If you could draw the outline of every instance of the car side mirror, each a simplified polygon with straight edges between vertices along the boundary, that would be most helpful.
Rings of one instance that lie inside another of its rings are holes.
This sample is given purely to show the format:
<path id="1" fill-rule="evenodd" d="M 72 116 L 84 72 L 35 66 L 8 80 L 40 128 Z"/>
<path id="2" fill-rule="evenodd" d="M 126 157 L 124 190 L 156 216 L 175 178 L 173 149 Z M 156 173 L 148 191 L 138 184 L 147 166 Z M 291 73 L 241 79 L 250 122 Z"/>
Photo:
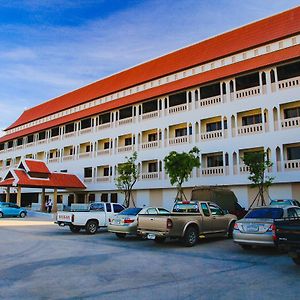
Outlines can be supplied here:
<path id="1" fill-rule="evenodd" d="M 224 215 L 229 214 L 229 211 L 227 209 L 223 209 L 223 211 Z"/>

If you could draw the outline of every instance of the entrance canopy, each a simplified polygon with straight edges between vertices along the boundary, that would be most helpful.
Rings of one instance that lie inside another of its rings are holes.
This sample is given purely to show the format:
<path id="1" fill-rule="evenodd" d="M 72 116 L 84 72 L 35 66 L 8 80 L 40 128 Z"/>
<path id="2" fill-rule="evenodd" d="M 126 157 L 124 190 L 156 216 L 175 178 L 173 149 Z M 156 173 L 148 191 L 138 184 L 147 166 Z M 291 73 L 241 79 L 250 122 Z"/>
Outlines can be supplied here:
<path id="1" fill-rule="evenodd" d="M 46 164 L 42 161 L 25 159 L 24 161 L 20 162 L 18 168 L 10 170 L 8 172 L 4 178 L 0 183 L 0 186 L 5 187 L 43 188 L 58 189 L 85 189 L 86 187 L 82 182 L 77 176 L 72 174 L 62 173 L 50 172 Z"/>

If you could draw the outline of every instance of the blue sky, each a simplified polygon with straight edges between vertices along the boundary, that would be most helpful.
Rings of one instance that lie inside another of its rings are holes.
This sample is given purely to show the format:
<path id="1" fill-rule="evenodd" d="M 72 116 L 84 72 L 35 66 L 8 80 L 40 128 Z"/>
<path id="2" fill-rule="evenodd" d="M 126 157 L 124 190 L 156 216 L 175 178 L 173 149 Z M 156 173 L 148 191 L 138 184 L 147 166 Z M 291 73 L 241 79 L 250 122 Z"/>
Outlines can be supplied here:
<path id="1" fill-rule="evenodd" d="M 1 112 L 0 129 L 8 126 L 26 109 L 111 74 L 174 50 L 209 37 L 299 5 L 299 0 L 249 0 L 245 1 L 233 0 L 133 0 L 0 0 L 0 108 Z"/>

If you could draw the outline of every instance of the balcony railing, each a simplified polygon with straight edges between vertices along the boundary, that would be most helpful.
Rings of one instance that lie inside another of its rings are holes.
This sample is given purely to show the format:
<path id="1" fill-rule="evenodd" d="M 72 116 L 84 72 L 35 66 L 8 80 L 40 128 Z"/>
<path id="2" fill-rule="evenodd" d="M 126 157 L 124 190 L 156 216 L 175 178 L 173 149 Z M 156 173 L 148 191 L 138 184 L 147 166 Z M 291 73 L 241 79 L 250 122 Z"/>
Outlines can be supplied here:
<path id="1" fill-rule="evenodd" d="M 48 159 L 48 163 L 58 163 L 59 161 L 59 157 L 54 157 L 56 158 L 50 158 Z"/>
<path id="2" fill-rule="evenodd" d="M 154 111 L 152 112 L 147 113 L 143 114 L 142 115 L 142 120 L 146 120 L 154 118 L 157 118 L 159 115 L 159 111 Z"/>
<path id="3" fill-rule="evenodd" d="M 159 177 L 159 172 L 150 172 L 148 173 L 142 173 L 141 176 L 142 180 L 148 180 L 159 179 L 160 175 Z"/>
<path id="4" fill-rule="evenodd" d="M 159 141 L 152 141 L 150 142 L 146 142 L 141 144 L 141 148 L 144 150 L 149 149 L 158 148 L 159 146 Z"/>
<path id="5" fill-rule="evenodd" d="M 188 107 L 186 103 L 184 104 L 183 104 L 171 107 L 168 110 L 169 114 L 177 113 L 179 112 L 186 111 Z"/>
<path id="6" fill-rule="evenodd" d="M 181 137 L 170 138 L 169 141 L 169 145 L 174 145 L 187 143 L 188 141 L 188 136 L 179 136 Z"/>
<path id="7" fill-rule="evenodd" d="M 129 118 L 122 119 L 118 121 L 118 125 L 122 125 L 129 124 L 133 123 L 133 117 L 129 117 Z"/>
<path id="8" fill-rule="evenodd" d="M 209 98 L 201 99 L 200 101 L 200 105 L 201 107 L 206 106 L 222 103 L 222 99 L 220 95 L 218 96 L 211 97 Z"/>
<path id="9" fill-rule="evenodd" d="M 212 167 L 206 168 L 202 168 L 202 172 L 201 172 L 203 176 L 210 176 L 223 175 L 224 173 L 224 166 L 219 166 L 217 167 Z"/>
<path id="10" fill-rule="evenodd" d="M 201 134 L 201 139 L 204 140 L 214 139 L 218 139 L 222 138 L 223 134 L 222 130 L 215 130 L 217 131 L 213 131 L 204 133 Z"/>
<path id="11" fill-rule="evenodd" d="M 75 156 L 73 155 L 65 155 L 67 156 L 63 156 L 62 159 L 64 161 L 70 161 L 75 159 Z"/>
<path id="12" fill-rule="evenodd" d="M 284 166 L 286 170 L 300 170 L 300 160 L 288 160 L 284 162 Z"/>
<path id="13" fill-rule="evenodd" d="M 259 95 L 261 92 L 261 91 L 260 87 L 254 87 L 252 88 L 244 89 L 236 92 L 236 99 L 252 97 L 253 96 Z"/>
<path id="14" fill-rule="evenodd" d="M 300 117 L 295 117 L 297 118 L 291 118 L 283 120 L 281 123 L 282 128 L 293 128 L 300 127 Z"/>
<path id="15" fill-rule="evenodd" d="M 89 128 L 81 129 L 79 132 L 80 136 L 81 135 L 89 133 L 91 133 L 93 129 L 93 127 L 87 127 Z"/>
<path id="16" fill-rule="evenodd" d="M 107 129 L 107 128 L 111 128 L 112 126 L 113 125 L 109 122 L 107 123 L 101 124 L 96 127 L 97 129 L 97 131 Z"/>
<path id="17" fill-rule="evenodd" d="M 38 140 L 37 143 L 38 145 L 47 143 L 47 139 L 42 139 L 44 140 Z"/>
<path id="18" fill-rule="evenodd" d="M 133 151 L 134 146 L 132 145 L 126 145 L 128 146 L 124 146 L 118 147 L 118 152 L 121 153 L 129 151 Z"/>
<path id="19" fill-rule="evenodd" d="M 249 173 L 250 169 L 249 166 L 242 164 L 240 166 L 240 173 Z"/>
<path id="20" fill-rule="evenodd" d="M 76 131 L 72 131 L 74 132 L 65 133 L 63 136 L 64 138 L 68 138 L 76 136 Z"/>
<path id="21" fill-rule="evenodd" d="M 61 136 L 59 135 L 52 137 L 50 139 L 51 142 L 59 140 Z"/>
<path id="22" fill-rule="evenodd" d="M 292 88 L 300 85 L 300 76 L 292 78 L 291 78 L 284 80 L 278 82 L 278 87 L 279 89 L 283 89 Z"/>
<path id="23" fill-rule="evenodd" d="M 261 133 L 263 130 L 263 124 L 261 123 L 256 124 L 250 125 L 238 127 L 238 135 L 246 135 L 250 134 Z"/>
<path id="24" fill-rule="evenodd" d="M 85 179 L 84 177 L 84 182 L 87 183 L 92 183 L 93 182 L 93 178 L 91 177 L 86 177 Z"/>
<path id="25" fill-rule="evenodd" d="M 98 176 L 96 179 L 97 182 L 110 182 L 111 180 L 111 176 Z"/>
<path id="26" fill-rule="evenodd" d="M 104 155 L 109 155 L 110 153 L 110 149 L 101 149 L 97 151 L 97 155 L 99 156 Z"/>
<path id="27" fill-rule="evenodd" d="M 24 145 L 18 145 L 20 146 L 16 146 L 16 150 L 19 150 L 24 148 Z"/>
<path id="28" fill-rule="evenodd" d="M 36 144 L 33 142 L 31 142 L 24 145 L 26 146 L 24 147 L 28 148 L 33 146 Z"/>
<path id="29" fill-rule="evenodd" d="M 94 152 L 86 152 L 84 153 L 79 153 L 79 158 L 88 158 L 92 157 L 93 153 Z"/>

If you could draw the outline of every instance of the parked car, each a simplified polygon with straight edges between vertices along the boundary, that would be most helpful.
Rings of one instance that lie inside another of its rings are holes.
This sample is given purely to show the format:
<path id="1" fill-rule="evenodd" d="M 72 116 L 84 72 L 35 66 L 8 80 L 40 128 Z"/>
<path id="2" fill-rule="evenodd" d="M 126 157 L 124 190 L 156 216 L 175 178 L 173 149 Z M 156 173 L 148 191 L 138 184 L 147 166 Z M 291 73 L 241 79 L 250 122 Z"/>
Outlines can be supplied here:
<path id="1" fill-rule="evenodd" d="M 180 239 L 184 245 L 190 247 L 195 245 L 200 237 L 217 236 L 231 236 L 234 224 L 237 219 L 236 215 L 229 214 L 214 203 L 205 201 L 179 201 L 174 204 L 173 213 L 166 215 L 150 214 L 140 214 L 138 217 L 138 228 L 137 233 L 149 239 L 153 239 L 157 242 L 163 242 L 167 237 L 172 239 L 176 238 Z"/>
<path id="2" fill-rule="evenodd" d="M 280 247 L 284 247 L 292 258 L 295 264 L 300 265 L 300 208 L 294 210 L 295 213 L 294 216 L 289 216 L 291 217 L 281 220 L 275 220 L 275 226 L 276 242 Z"/>
<path id="3" fill-rule="evenodd" d="M 281 219 L 287 217 L 292 216 L 300 210 L 300 208 L 296 206 L 267 206 L 263 207 L 260 207 L 250 210 L 244 218 L 236 222 L 234 226 L 233 235 L 233 239 L 235 243 L 239 244 L 242 248 L 246 249 L 250 249 L 254 246 L 266 246 L 277 247 L 276 238 L 275 227 L 274 223 L 276 219 Z"/>
<path id="4" fill-rule="evenodd" d="M 296 206 L 300 207 L 300 205 L 299 201 L 298 201 L 294 199 L 273 199 L 270 201 L 270 205 L 273 206 L 286 205 L 291 206 Z"/>
<path id="5" fill-rule="evenodd" d="M 108 231 L 114 233 L 115 233 L 118 238 L 125 238 L 127 234 L 136 235 L 137 235 L 137 223 L 138 215 L 141 214 L 167 214 L 171 213 L 167 210 L 163 208 L 149 207 L 145 208 L 130 208 L 126 209 L 112 218 L 108 226 Z"/>
<path id="6" fill-rule="evenodd" d="M 95 234 L 100 227 L 105 228 L 108 226 L 109 220 L 111 218 L 116 214 L 124 210 L 124 206 L 114 203 L 95 202 L 88 205 L 85 209 L 74 211 L 69 212 L 63 211 L 57 212 L 56 217 L 56 223 L 60 226 L 69 226 L 70 230 L 74 233 L 78 233 L 81 229 L 85 229 L 87 233 L 91 234 Z"/>
<path id="7" fill-rule="evenodd" d="M 4 202 L 0 202 L 0 218 L 5 217 L 17 217 L 24 218 L 27 214 L 27 210 L 13 203 Z"/>
<path id="8" fill-rule="evenodd" d="M 238 203 L 238 200 L 233 191 L 227 188 L 221 187 L 210 187 L 205 186 L 201 187 L 197 187 L 193 188 L 191 195 L 191 201 L 207 201 L 212 202 L 216 204 L 225 211 L 227 210 L 230 214 L 236 215 L 238 219 L 242 218 L 246 215 L 247 211 Z"/>

